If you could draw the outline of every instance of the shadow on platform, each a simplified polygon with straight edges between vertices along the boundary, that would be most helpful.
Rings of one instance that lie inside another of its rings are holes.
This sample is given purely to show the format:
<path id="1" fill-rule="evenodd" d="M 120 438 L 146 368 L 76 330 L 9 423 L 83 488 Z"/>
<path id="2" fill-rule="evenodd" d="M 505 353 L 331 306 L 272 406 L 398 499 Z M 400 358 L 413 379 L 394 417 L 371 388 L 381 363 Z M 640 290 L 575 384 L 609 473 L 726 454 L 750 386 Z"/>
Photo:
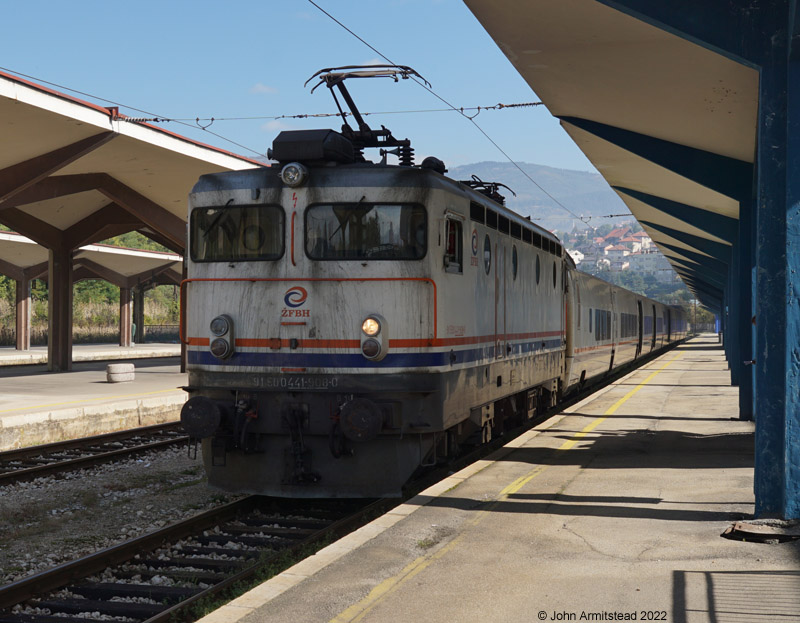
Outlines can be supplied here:
<path id="1" fill-rule="evenodd" d="M 678 623 L 706 620 L 712 623 L 740 622 L 755 623 L 773 623 L 777 621 L 800 621 L 800 572 L 792 570 L 779 571 L 689 571 L 675 570 L 673 574 L 673 622 Z"/>

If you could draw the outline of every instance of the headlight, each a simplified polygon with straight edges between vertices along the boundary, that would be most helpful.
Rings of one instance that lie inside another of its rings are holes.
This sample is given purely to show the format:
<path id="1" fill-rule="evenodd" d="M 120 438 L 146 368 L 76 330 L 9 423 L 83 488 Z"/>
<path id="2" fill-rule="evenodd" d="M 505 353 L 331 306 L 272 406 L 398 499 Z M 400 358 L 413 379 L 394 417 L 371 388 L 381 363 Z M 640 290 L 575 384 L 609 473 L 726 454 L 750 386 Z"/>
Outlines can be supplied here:
<path id="1" fill-rule="evenodd" d="M 369 359 L 374 359 L 378 357 L 381 353 L 381 346 L 377 340 L 373 339 L 366 339 L 361 346 L 363 355 Z"/>
<path id="2" fill-rule="evenodd" d="M 229 317 L 225 315 L 221 315 L 216 317 L 211 321 L 210 326 L 210 330 L 214 335 L 218 336 L 222 336 L 226 334 L 230 331 L 231 325 L 231 321 Z"/>
<path id="3" fill-rule="evenodd" d="M 308 175 L 308 171 L 306 167 L 299 163 L 289 163 L 283 167 L 280 173 L 281 180 L 288 186 L 293 187 L 301 185 L 306 179 Z"/>
<path id="4" fill-rule="evenodd" d="M 232 351 L 231 345 L 228 341 L 223 338 L 217 338 L 212 341 L 210 345 L 210 350 L 213 355 L 218 358 L 222 359 L 226 358 L 231 355 Z"/>
<path id="5" fill-rule="evenodd" d="M 381 324 L 376 318 L 372 317 L 367 317 L 362 324 L 362 330 L 364 334 L 371 337 L 375 337 L 380 333 L 381 329 Z"/>

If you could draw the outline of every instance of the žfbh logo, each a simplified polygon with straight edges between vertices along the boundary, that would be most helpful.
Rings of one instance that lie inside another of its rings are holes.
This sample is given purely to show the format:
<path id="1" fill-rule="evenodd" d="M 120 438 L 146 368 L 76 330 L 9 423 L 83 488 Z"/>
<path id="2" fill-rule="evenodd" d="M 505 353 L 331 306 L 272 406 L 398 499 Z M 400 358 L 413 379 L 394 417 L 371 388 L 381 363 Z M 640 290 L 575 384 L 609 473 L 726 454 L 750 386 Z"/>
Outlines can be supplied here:
<path id="1" fill-rule="evenodd" d="M 295 286 L 286 291 L 284 298 L 284 301 L 287 307 L 296 308 L 301 306 L 306 302 L 308 295 L 307 290 L 299 286 Z"/>
<path id="2" fill-rule="evenodd" d="M 478 252 L 478 239 L 477 230 L 473 229 L 471 242 L 472 252 L 473 256 L 476 256 Z"/>

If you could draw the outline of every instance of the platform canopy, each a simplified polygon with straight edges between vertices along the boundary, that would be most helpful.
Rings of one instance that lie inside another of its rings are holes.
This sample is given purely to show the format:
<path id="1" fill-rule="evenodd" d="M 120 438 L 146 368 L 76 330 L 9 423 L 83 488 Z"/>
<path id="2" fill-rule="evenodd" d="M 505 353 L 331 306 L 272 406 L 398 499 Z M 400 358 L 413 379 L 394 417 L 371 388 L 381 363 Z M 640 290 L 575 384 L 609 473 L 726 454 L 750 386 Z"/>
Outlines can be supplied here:
<path id="1" fill-rule="evenodd" d="M 4 234 L 0 240 L 0 272 L 14 277 L 17 282 L 17 347 L 25 349 L 30 341 L 25 317 L 30 315 L 30 279 L 48 273 L 48 367 L 55 372 L 71 369 L 72 309 L 72 285 L 74 280 L 96 276 L 121 286 L 121 335 L 129 337 L 130 288 L 137 287 L 141 298 L 143 281 L 176 283 L 176 263 L 186 247 L 187 194 L 202 174 L 265 166 L 259 162 L 211 147 L 122 115 L 116 107 L 104 108 L 5 73 L 0 73 L 0 223 L 44 247 L 44 255 Z M 156 260 L 152 257 L 86 246 L 131 231 L 138 231 L 178 254 Z"/>
<path id="2" fill-rule="evenodd" d="M 154 285 L 179 285 L 182 274 L 182 256 L 172 253 L 123 248 L 115 246 L 97 244 L 84 246 L 75 250 L 73 256 L 73 281 L 88 279 L 102 279 L 122 288 L 131 288 Z M 16 280 L 48 279 L 48 251 L 28 238 L 14 232 L 0 232 L 0 274 Z"/>
<path id="3" fill-rule="evenodd" d="M 737 226 L 740 199 L 750 195 L 756 143 L 759 71 L 716 50 L 614 7 L 595 0 L 466 0 L 467 5 L 520 73 L 601 174 L 608 181 L 696 296 L 713 310 L 719 311 Z"/>
<path id="4" fill-rule="evenodd" d="M 74 248 L 135 229 L 181 254 L 185 245 L 187 201 L 189 191 L 201 174 L 256 167 L 261 163 L 201 144 L 151 125 L 130 121 L 115 108 L 106 108 L 77 99 L 7 74 L 0 74 L 0 222 L 50 249 Z"/>

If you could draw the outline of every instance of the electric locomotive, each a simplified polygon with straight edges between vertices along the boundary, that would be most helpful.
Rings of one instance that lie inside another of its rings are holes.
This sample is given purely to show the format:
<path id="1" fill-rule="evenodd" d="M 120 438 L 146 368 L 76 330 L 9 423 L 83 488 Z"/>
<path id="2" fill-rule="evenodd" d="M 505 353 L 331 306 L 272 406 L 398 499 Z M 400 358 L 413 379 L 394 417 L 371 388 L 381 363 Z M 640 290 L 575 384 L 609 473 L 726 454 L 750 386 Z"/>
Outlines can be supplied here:
<path id="1" fill-rule="evenodd" d="M 573 265 L 556 237 L 503 206 L 498 184 L 448 179 L 442 161 L 430 157 L 415 167 L 410 141 L 395 139 L 388 129 L 372 130 L 363 120 L 343 83 L 348 78 L 383 76 L 405 78 L 417 73 L 404 66 L 334 68 L 314 75 L 347 102 L 358 129 L 345 122 L 341 130 L 282 131 L 269 154 L 278 166 L 202 176 L 190 194 L 188 277 L 182 285 L 182 338 L 187 344 L 189 398 L 180 415 L 186 432 L 200 442 L 210 485 L 230 491 L 293 497 L 395 497 L 415 471 L 456 453 L 463 444 L 484 442 L 555 404 L 558 394 L 602 372 L 579 373 L 581 334 L 571 337 L 576 319 L 568 293 Z M 384 151 L 381 163 L 367 162 L 362 150 L 376 147 Z M 398 156 L 399 165 L 386 164 L 388 147 Z"/>

